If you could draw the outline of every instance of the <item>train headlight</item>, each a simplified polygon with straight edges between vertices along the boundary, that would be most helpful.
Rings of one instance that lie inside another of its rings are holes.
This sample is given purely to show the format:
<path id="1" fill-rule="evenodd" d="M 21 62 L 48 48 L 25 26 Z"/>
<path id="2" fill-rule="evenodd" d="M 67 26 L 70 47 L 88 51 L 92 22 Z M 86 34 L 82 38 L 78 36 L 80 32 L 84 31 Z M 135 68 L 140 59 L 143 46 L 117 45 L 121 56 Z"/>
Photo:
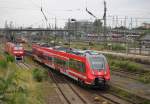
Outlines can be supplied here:
<path id="1" fill-rule="evenodd" d="M 92 71 L 92 74 L 95 75 L 94 71 Z"/>
<path id="2" fill-rule="evenodd" d="M 14 54 L 17 54 L 19 52 L 14 51 Z"/>
<path id="3" fill-rule="evenodd" d="M 107 73 L 107 71 L 104 71 L 104 75 L 108 74 Z"/>

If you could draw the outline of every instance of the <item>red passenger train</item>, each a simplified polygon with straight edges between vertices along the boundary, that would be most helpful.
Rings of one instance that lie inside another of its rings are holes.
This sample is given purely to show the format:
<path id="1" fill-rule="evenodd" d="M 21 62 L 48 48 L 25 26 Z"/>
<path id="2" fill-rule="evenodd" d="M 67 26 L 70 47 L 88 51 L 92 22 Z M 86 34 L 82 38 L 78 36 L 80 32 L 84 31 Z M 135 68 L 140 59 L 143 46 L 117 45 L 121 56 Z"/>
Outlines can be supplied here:
<path id="1" fill-rule="evenodd" d="M 10 42 L 6 42 L 5 47 L 5 52 L 15 57 L 15 60 L 23 60 L 24 54 L 24 50 L 23 46 L 19 44 L 15 44 Z"/>
<path id="2" fill-rule="evenodd" d="M 105 83 L 110 80 L 110 69 L 107 61 L 104 55 L 100 54 L 94 53 L 91 51 L 83 51 L 75 49 L 69 49 L 62 47 L 58 46 L 60 47 L 51 48 L 53 47 L 43 46 L 38 44 L 34 44 L 33 46 L 32 44 L 32 50 L 33 58 L 38 61 L 45 64 L 46 65 L 51 68 L 57 70 L 71 78 L 78 81 L 83 84 L 94 85 L 98 86 Z"/>

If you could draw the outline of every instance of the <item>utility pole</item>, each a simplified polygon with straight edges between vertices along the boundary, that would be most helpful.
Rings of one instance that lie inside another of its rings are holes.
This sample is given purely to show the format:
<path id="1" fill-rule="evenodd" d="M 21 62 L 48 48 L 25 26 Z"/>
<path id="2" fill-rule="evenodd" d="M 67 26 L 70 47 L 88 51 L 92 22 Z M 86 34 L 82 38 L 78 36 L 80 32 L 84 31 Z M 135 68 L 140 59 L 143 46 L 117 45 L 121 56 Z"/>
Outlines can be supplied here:
<path id="1" fill-rule="evenodd" d="M 70 28 L 70 17 L 68 20 L 68 31 Z M 70 32 L 68 32 L 69 40 L 69 49 L 70 47 Z"/>
<path id="2" fill-rule="evenodd" d="M 138 27 L 138 19 L 136 17 L 136 27 Z"/>
<path id="3" fill-rule="evenodd" d="M 125 28 L 124 30 L 124 35 L 125 41 L 126 51 L 126 55 L 128 53 L 127 50 L 128 49 L 127 46 L 127 37 L 126 30 Z M 126 28 L 126 23 L 127 17 L 125 15 L 124 23 L 124 27 Z"/>
<path id="4" fill-rule="evenodd" d="M 56 45 L 56 32 L 57 24 L 57 20 L 55 16 L 55 27 L 54 40 L 54 48 Z"/>
<path id="5" fill-rule="evenodd" d="M 131 29 L 132 31 L 133 23 L 133 19 L 131 17 Z"/>
<path id="6" fill-rule="evenodd" d="M 118 27 L 118 16 L 116 16 L 116 27 Z"/>
<path id="7" fill-rule="evenodd" d="M 112 28 L 114 28 L 115 24 L 115 20 L 114 22 L 115 19 L 113 15 L 112 22 Z"/>
<path id="8" fill-rule="evenodd" d="M 106 29 L 106 22 L 107 24 L 106 19 L 106 11 L 107 13 L 106 1 L 104 0 L 104 17 L 103 15 L 104 23 L 104 43 L 106 47 L 107 43 L 107 37 L 106 34 L 107 36 Z"/>
<path id="9" fill-rule="evenodd" d="M 127 17 L 125 15 L 124 23 L 124 27 L 126 27 L 126 23 Z"/>

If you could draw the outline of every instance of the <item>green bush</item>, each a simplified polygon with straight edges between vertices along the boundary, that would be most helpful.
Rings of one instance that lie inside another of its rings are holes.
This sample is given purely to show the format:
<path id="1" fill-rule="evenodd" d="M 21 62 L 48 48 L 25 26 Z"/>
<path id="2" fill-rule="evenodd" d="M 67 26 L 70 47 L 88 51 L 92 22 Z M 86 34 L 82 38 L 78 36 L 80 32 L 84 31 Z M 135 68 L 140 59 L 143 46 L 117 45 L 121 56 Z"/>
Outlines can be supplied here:
<path id="1" fill-rule="evenodd" d="M 140 78 L 139 76 L 139 79 L 140 81 L 144 83 L 150 83 L 150 72 L 148 73 L 143 74 Z"/>
<path id="2" fill-rule="evenodd" d="M 89 46 L 94 46 L 94 43 L 93 42 L 89 42 Z"/>
<path id="3" fill-rule="evenodd" d="M 36 81 L 40 82 L 47 78 L 47 74 L 48 75 L 46 71 L 44 70 L 39 69 L 35 68 L 32 73 L 33 77 Z"/>
<path id="4" fill-rule="evenodd" d="M 0 60 L 0 67 L 3 68 L 7 68 L 7 62 L 4 60 Z"/>
<path id="5" fill-rule="evenodd" d="M 114 60 L 110 59 L 112 60 L 109 60 L 110 65 L 112 69 L 125 69 L 127 71 L 134 72 L 142 70 L 141 69 L 141 65 L 138 64 L 134 62 L 128 61 Z"/>
<path id="6" fill-rule="evenodd" d="M 7 55 L 6 58 L 7 58 L 7 62 L 14 62 L 15 60 L 15 58 L 11 55 Z"/>
<path id="7" fill-rule="evenodd" d="M 69 45 L 69 43 L 64 43 L 64 45 Z"/>
<path id="8" fill-rule="evenodd" d="M 112 45 L 112 50 L 116 51 L 125 50 L 125 47 L 121 45 L 115 44 L 117 45 Z"/>
<path id="9" fill-rule="evenodd" d="M 127 64 L 126 68 L 128 71 L 135 72 L 139 70 L 140 70 L 140 66 L 138 64 L 131 62 Z"/>
<path id="10" fill-rule="evenodd" d="M 82 47 L 83 50 L 87 50 L 87 48 L 86 47 Z"/>

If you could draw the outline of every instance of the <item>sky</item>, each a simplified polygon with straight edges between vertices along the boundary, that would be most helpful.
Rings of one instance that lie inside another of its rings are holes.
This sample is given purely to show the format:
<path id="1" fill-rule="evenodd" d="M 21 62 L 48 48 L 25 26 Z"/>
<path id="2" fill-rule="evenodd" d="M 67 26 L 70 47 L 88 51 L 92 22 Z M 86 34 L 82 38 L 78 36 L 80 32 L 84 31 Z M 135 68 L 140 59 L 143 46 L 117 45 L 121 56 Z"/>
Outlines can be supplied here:
<path id="1" fill-rule="evenodd" d="M 64 26 L 64 24 L 68 19 L 69 18 L 74 18 L 78 21 L 82 20 L 86 20 L 93 21 L 94 19 L 93 17 L 88 14 L 85 10 L 85 8 L 89 8 L 87 9 L 92 12 L 97 18 L 102 18 L 103 16 L 103 10 L 104 6 L 103 4 L 103 0 L 0 0 L 0 27 L 4 27 L 5 21 L 9 22 L 8 23 L 12 21 L 15 27 L 21 27 L 19 26 L 28 27 L 45 27 L 46 25 L 46 21 L 41 11 L 40 10 L 42 6 L 44 13 L 48 19 L 48 23 L 53 27 L 55 22 L 55 17 L 58 26 Z M 116 18 L 117 15 L 119 19 L 118 25 L 121 25 L 121 22 L 122 24 L 126 15 L 128 23 L 130 23 L 132 17 L 133 25 L 139 25 L 144 22 L 150 22 L 150 0 L 106 0 L 107 4 L 107 18 L 108 20 L 107 25 L 113 25 L 113 19 L 111 18 Z"/>

